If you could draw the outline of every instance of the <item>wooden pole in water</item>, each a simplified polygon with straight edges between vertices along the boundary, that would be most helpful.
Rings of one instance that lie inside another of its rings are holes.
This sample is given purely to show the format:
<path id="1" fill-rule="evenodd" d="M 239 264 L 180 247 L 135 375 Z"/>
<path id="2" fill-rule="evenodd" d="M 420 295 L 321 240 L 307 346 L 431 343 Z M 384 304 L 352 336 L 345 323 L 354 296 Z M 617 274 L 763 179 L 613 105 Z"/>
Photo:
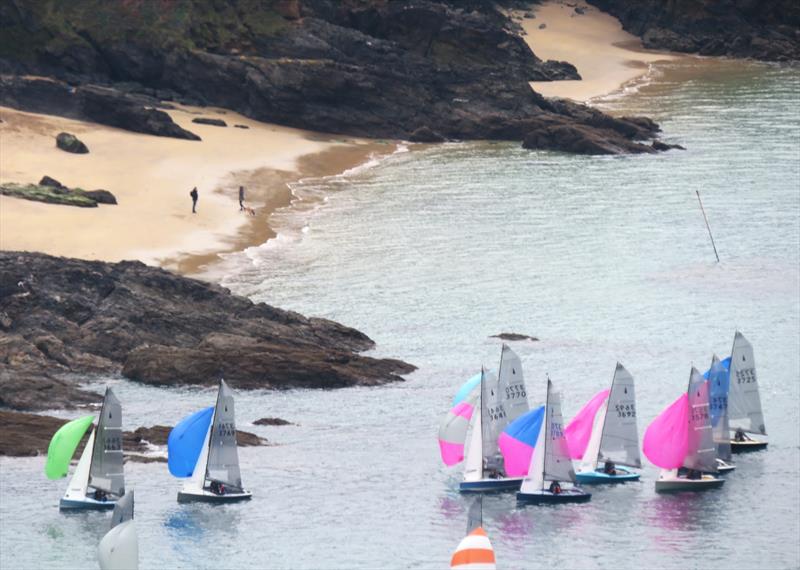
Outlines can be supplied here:
<path id="1" fill-rule="evenodd" d="M 717 262 L 719 263 L 720 260 L 717 251 L 712 233 L 710 227 L 702 202 L 699 192 L 699 190 L 696 190 L 696 193 L 701 209 L 710 238 Z"/>

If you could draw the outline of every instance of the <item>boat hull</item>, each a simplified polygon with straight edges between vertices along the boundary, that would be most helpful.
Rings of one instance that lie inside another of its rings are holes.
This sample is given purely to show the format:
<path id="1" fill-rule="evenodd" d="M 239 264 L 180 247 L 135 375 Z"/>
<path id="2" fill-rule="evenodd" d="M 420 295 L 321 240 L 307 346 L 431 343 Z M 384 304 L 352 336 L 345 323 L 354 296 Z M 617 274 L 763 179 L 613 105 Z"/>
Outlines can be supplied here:
<path id="1" fill-rule="evenodd" d="M 245 491 L 237 493 L 227 493 L 220 495 L 206 490 L 190 491 L 179 491 L 177 499 L 179 503 L 184 503 L 201 502 L 218 504 L 240 502 L 252 499 L 252 493 Z"/>
<path id="2" fill-rule="evenodd" d="M 765 450 L 769 442 L 752 440 L 748 441 L 739 441 L 731 440 L 731 453 L 744 453 Z"/>
<path id="3" fill-rule="evenodd" d="M 528 493 L 518 492 L 516 496 L 518 502 L 528 504 L 550 504 L 579 503 L 588 502 L 591 498 L 591 494 L 578 488 L 564 489 L 561 493 L 555 494 L 547 490 L 536 491 Z"/>
<path id="4" fill-rule="evenodd" d="M 96 510 L 113 510 L 116 504 L 116 500 L 98 501 L 89 497 L 85 497 L 84 499 L 69 499 L 65 497 L 60 500 L 59 509 L 63 511 Z"/>
<path id="5" fill-rule="evenodd" d="M 482 479 L 474 481 L 462 481 L 459 486 L 460 493 L 491 493 L 502 492 L 519 491 L 523 478 L 514 478 Z"/>
<path id="6" fill-rule="evenodd" d="M 703 475 L 702 479 L 688 479 L 684 477 L 674 477 L 657 480 L 655 484 L 655 490 L 660 493 L 681 492 L 687 491 L 694 492 L 720 488 L 724 485 L 725 480 L 708 475 Z"/>
<path id="7" fill-rule="evenodd" d="M 575 474 L 577 482 L 583 484 L 616 484 L 640 480 L 640 474 L 637 473 L 623 467 L 616 467 L 617 474 L 613 475 L 606 474 L 601 470 L 579 472 Z"/>

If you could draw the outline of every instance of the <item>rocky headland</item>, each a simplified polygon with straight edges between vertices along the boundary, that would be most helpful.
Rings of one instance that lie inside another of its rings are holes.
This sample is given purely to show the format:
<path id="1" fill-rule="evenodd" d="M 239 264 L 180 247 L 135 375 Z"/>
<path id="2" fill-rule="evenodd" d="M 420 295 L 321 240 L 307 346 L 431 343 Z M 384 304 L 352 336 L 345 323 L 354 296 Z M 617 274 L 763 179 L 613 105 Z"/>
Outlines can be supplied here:
<path id="1" fill-rule="evenodd" d="M 645 47 L 714 56 L 746 57 L 768 61 L 795 61 L 800 59 L 800 4 L 794 0 L 681 0 L 670 2 L 659 0 L 587 0 L 592 4 L 618 18 L 626 31 L 641 37 Z"/>
<path id="2" fill-rule="evenodd" d="M 233 1 L 221 8 L 206 0 L 161 5 L 157 11 L 145 0 L 96 4 L 80 0 L 52 9 L 53 0 L 32 3 L 2 0 L 3 39 L 0 43 L 0 104 L 25 110 L 59 114 L 153 134 L 194 138 L 157 108 L 168 101 L 225 107 L 257 120 L 330 133 L 431 142 L 449 139 L 483 139 L 526 140 L 526 147 L 588 153 L 656 152 L 657 148 L 641 142 L 656 138 L 659 129 L 652 121 L 617 119 L 578 104 L 551 101 L 532 91 L 528 82 L 580 78 L 571 63 L 539 60 L 519 34 L 519 26 L 493 2 L 486 0 L 451 1 L 407 0 L 402 2 L 305 0 L 252 3 Z"/>
<path id="3" fill-rule="evenodd" d="M 20 410 L 41 410 L 75 406 L 100 401 L 100 396 L 77 387 L 91 373 L 120 374 L 133 381 L 163 386 L 216 384 L 221 373 L 234 389 L 329 388 L 378 385 L 400 380 L 415 368 L 398 360 L 373 358 L 359 354 L 375 344 L 362 332 L 328 320 L 308 317 L 236 296 L 217 285 L 183 277 L 137 262 L 110 263 L 61 258 L 36 253 L 0 252 L 0 406 Z"/>

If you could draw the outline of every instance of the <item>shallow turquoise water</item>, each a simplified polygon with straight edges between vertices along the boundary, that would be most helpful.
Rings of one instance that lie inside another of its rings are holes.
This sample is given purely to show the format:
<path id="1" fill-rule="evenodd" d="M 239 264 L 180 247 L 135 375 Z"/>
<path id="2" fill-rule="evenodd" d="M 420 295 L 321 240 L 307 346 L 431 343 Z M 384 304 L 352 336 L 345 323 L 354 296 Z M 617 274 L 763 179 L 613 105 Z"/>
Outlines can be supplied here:
<path id="1" fill-rule="evenodd" d="M 404 383 L 383 387 L 322 392 L 238 393 L 239 427 L 267 436 L 279 446 L 241 449 L 243 480 L 256 494 L 251 503 L 223 508 L 178 506 L 174 497 L 180 485 L 161 464 L 128 464 L 128 484 L 136 488 L 142 567 L 223 568 L 443 568 L 464 532 L 467 504 L 456 491 L 460 470 L 443 468 L 438 458 L 436 428 L 458 384 L 483 365 L 496 367 L 500 343 L 488 335 L 509 331 L 531 334 L 542 340 L 512 345 L 523 359 L 531 402 L 542 402 L 547 372 L 562 392 L 565 416 L 569 417 L 595 392 L 608 385 L 618 359 L 636 376 L 641 429 L 686 387 L 691 363 L 705 370 L 713 353 L 727 355 L 737 326 L 754 344 L 770 446 L 767 452 L 737 457 L 738 468 L 721 491 L 699 495 L 657 496 L 652 486 L 657 470 L 646 466 L 641 483 L 597 490 L 590 504 L 551 508 L 517 508 L 512 496 L 490 497 L 484 503 L 485 522 L 501 568 L 794 568 L 800 565 L 800 432 L 798 428 L 800 397 L 800 70 L 744 63 L 679 81 L 672 74 L 634 95 L 604 103 L 617 112 L 649 114 L 661 123 L 667 138 L 688 148 L 658 156 L 584 157 L 526 151 L 513 144 L 450 144 L 396 154 L 373 167 L 327 181 L 307 181 L 296 189 L 305 200 L 275 217 L 281 238 L 226 260 L 224 283 L 233 290 L 279 306 L 341 321 L 364 331 L 377 341 L 376 354 L 402 358 L 420 367 Z M 67 483 L 45 481 L 40 458 L 0 460 L 0 567 L 93 567 L 95 546 L 105 530 L 107 515 L 59 516 L 56 504 Z M 147 388 L 114 378 L 128 425 L 171 423 L 214 398 L 212 391 Z M 716 265 L 694 191 L 700 189 L 722 261 Z M 271 428 L 246 425 L 263 416 L 281 416 L 301 425 Z"/>

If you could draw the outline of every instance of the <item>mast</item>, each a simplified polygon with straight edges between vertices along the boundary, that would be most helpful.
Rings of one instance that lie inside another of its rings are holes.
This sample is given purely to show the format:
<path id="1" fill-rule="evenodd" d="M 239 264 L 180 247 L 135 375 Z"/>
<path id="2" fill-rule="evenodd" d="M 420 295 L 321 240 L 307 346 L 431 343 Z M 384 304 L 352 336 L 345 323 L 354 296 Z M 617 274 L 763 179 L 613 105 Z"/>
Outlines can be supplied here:
<path id="1" fill-rule="evenodd" d="M 545 422 L 541 429 L 545 430 L 543 454 L 544 459 L 542 477 L 541 476 L 542 486 L 541 490 L 544 491 L 545 480 L 546 462 L 547 452 L 548 428 L 550 420 L 550 399 L 551 381 L 547 373 L 547 390 L 546 395 L 545 418 L 544 417 Z"/>
<path id="2" fill-rule="evenodd" d="M 483 446 L 484 432 L 486 424 L 484 420 L 483 407 L 484 409 L 485 371 L 483 365 L 481 367 L 480 394 L 481 401 L 480 402 L 481 437 L 481 458 L 479 479 L 483 479 L 484 475 L 484 451 Z"/>

